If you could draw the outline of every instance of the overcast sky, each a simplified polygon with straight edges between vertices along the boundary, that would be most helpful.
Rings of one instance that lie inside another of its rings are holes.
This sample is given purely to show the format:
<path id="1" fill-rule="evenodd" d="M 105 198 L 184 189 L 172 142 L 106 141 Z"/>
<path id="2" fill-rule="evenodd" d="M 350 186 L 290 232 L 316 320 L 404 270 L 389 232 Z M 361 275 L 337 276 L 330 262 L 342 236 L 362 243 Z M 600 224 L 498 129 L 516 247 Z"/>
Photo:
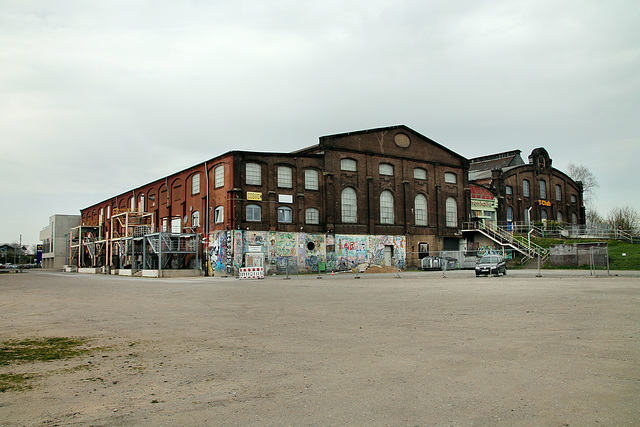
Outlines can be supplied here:
<path id="1" fill-rule="evenodd" d="M 0 151 L 2 171 L 0 190 L 0 242 L 35 243 L 53 213 L 77 214 L 81 208 L 232 150 L 288 152 L 317 143 L 320 136 L 378 127 L 403 124 L 468 158 L 520 148 L 524 161 L 535 147 L 545 146 L 557 168 L 565 171 L 569 161 L 589 168 L 600 182 L 595 207 L 604 216 L 612 207 L 629 205 L 640 211 L 638 162 L 640 158 L 640 6 L 638 0 L 431 1 L 371 0 L 272 1 L 266 0 L 116 1 L 0 0 Z"/>

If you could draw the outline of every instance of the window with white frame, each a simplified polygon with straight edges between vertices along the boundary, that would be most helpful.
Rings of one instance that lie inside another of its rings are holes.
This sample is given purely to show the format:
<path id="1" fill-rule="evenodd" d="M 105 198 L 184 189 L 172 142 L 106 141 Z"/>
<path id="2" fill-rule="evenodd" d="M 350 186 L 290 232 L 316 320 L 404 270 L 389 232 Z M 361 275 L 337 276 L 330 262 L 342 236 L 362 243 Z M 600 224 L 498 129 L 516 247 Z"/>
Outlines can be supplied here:
<path id="1" fill-rule="evenodd" d="M 394 224 L 394 201 L 393 194 L 389 191 L 386 190 L 381 193 L 380 198 L 380 220 L 381 224 Z"/>
<path id="2" fill-rule="evenodd" d="M 214 223 L 223 223 L 224 221 L 224 207 L 222 206 L 217 206 L 214 210 Z"/>
<path id="3" fill-rule="evenodd" d="M 424 226 L 428 225 L 427 216 L 427 200 L 425 196 L 421 194 L 415 196 L 414 206 L 415 224 L 418 225 Z"/>
<path id="4" fill-rule="evenodd" d="M 282 206 L 278 208 L 278 222 L 281 223 L 291 223 L 292 221 L 292 210 L 290 207 Z"/>
<path id="5" fill-rule="evenodd" d="M 256 163 L 247 163 L 245 166 L 245 172 L 246 185 L 252 185 L 261 186 L 261 165 Z"/>
<path id="6" fill-rule="evenodd" d="M 191 194 L 194 195 L 199 194 L 200 192 L 200 174 L 196 174 L 192 176 L 192 190 Z"/>
<path id="7" fill-rule="evenodd" d="M 555 187 L 556 191 L 556 201 L 561 201 L 562 199 L 562 188 L 560 185 L 556 185 Z"/>
<path id="8" fill-rule="evenodd" d="M 305 212 L 305 223 L 308 224 L 319 224 L 319 210 L 315 208 L 307 208 Z"/>
<path id="9" fill-rule="evenodd" d="M 444 176 L 445 178 L 445 183 L 449 183 L 453 184 L 457 183 L 457 175 L 454 173 L 450 172 L 446 172 Z"/>
<path id="10" fill-rule="evenodd" d="M 379 174 L 382 175 L 389 176 L 393 176 L 394 172 L 394 168 L 393 165 L 386 163 L 380 163 L 379 166 Z"/>
<path id="11" fill-rule="evenodd" d="M 224 186 L 225 174 L 225 166 L 223 165 L 219 165 L 215 167 L 214 172 L 214 187 L 217 188 L 222 187 Z"/>
<path id="12" fill-rule="evenodd" d="M 110 211 L 110 206 L 107 206 L 107 219 L 111 218 L 110 217 L 110 215 L 111 209 Z"/>
<path id="13" fill-rule="evenodd" d="M 452 197 L 447 198 L 445 206 L 446 210 L 446 227 L 458 227 L 457 210 L 457 201 Z"/>
<path id="14" fill-rule="evenodd" d="M 540 199 L 544 199 L 543 200 L 547 198 L 546 193 L 546 182 L 545 180 L 541 180 L 539 181 L 540 193 Z"/>
<path id="15" fill-rule="evenodd" d="M 194 211 L 192 214 L 192 226 L 195 227 L 199 227 L 200 225 L 200 220 L 199 213 L 198 211 Z"/>
<path id="16" fill-rule="evenodd" d="M 140 194 L 139 197 L 138 207 L 139 211 L 144 212 L 145 210 L 145 198 L 144 194 Z"/>
<path id="17" fill-rule="evenodd" d="M 132 196 L 129 201 L 130 203 L 130 209 L 131 211 L 135 211 L 135 200 Z"/>
<path id="18" fill-rule="evenodd" d="M 523 180 L 523 196 L 526 197 L 530 197 L 530 183 L 527 179 Z"/>
<path id="19" fill-rule="evenodd" d="M 344 171 L 356 171 L 356 161 L 353 159 L 346 158 L 341 160 L 341 170 Z"/>
<path id="20" fill-rule="evenodd" d="M 414 179 L 426 180 L 427 178 L 427 172 L 425 169 L 421 168 L 414 168 Z"/>
<path id="21" fill-rule="evenodd" d="M 350 187 L 346 187 L 342 192 L 341 197 L 341 217 L 343 223 L 357 223 L 357 202 L 356 193 L 354 189 Z"/>
<path id="22" fill-rule="evenodd" d="M 285 166 L 278 166 L 277 171 L 278 187 L 283 188 L 292 188 L 292 168 Z"/>
<path id="23" fill-rule="evenodd" d="M 318 171 L 313 169 L 306 169 L 305 172 L 305 189 L 308 190 L 318 190 L 319 186 L 318 188 L 319 175 Z"/>
<path id="24" fill-rule="evenodd" d="M 260 222 L 261 220 L 261 206 L 253 204 L 250 204 L 246 206 L 246 221 L 251 222 Z"/>

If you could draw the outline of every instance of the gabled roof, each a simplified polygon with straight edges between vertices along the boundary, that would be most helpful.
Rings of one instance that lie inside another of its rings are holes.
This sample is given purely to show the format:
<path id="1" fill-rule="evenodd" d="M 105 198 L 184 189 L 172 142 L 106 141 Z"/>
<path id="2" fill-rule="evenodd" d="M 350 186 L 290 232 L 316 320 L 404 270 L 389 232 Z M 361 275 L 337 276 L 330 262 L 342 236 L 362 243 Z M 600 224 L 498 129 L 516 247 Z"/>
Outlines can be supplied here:
<path id="1" fill-rule="evenodd" d="M 525 164 L 520 155 L 521 150 L 514 150 L 485 156 L 469 159 L 470 165 L 470 172 L 481 171 L 490 171 L 494 169 L 502 169 L 513 166 Z"/>

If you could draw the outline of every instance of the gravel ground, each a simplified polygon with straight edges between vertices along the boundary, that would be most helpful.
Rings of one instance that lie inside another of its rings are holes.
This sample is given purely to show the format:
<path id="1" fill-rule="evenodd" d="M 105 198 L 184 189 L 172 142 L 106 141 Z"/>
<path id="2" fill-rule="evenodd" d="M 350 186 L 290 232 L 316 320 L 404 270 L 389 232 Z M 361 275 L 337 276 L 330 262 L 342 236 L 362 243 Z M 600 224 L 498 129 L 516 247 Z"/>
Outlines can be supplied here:
<path id="1" fill-rule="evenodd" d="M 357 280 L 350 274 L 297 277 L 247 281 L 227 278 L 152 279 L 80 275 L 40 271 L 0 275 L 0 340 L 56 336 L 91 337 L 96 353 L 64 361 L 29 363 L 0 367 L 0 373 L 34 373 L 32 390 L 0 392 L 0 425 L 243 425 L 404 425 L 409 426 L 526 425 L 571 426 L 600 425 L 640 425 L 640 275 L 636 272 L 617 272 L 618 276 L 591 277 L 587 271 L 543 271 L 543 277 L 535 277 L 536 271 L 521 270 L 502 277 L 475 278 L 473 271 L 436 272 L 366 275 Z"/>

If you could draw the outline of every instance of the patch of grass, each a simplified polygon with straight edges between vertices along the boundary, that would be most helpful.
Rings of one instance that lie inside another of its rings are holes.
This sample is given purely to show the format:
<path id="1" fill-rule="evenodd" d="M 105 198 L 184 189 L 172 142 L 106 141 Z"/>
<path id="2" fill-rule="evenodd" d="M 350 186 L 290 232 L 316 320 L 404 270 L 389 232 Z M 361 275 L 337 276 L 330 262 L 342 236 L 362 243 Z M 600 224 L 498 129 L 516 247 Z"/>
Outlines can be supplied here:
<path id="1" fill-rule="evenodd" d="M 32 389 L 29 381 L 33 376 L 30 374 L 0 374 L 0 392 L 13 391 L 20 391 L 28 389 Z"/>
<path id="2" fill-rule="evenodd" d="M 0 365 L 8 365 L 13 363 L 17 363 L 35 361 L 46 361 L 66 359 L 89 353 L 89 352 L 94 351 L 86 346 L 89 342 L 88 338 L 70 337 L 49 337 L 45 338 L 36 338 L 20 340 L 11 340 L 5 341 L 0 344 Z"/>
<path id="3" fill-rule="evenodd" d="M 532 241 L 545 248 L 549 248 L 550 245 L 563 244 L 602 242 L 606 242 L 608 245 L 610 270 L 640 270 L 640 245 L 617 240 L 601 240 L 595 239 L 591 240 L 577 239 L 568 239 L 532 238 Z M 573 267 L 565 266 L 553 267 L 557 269 L 590 269 L 589 265 Z M 551 268 L 546 265 L 545 268 Z"/>

